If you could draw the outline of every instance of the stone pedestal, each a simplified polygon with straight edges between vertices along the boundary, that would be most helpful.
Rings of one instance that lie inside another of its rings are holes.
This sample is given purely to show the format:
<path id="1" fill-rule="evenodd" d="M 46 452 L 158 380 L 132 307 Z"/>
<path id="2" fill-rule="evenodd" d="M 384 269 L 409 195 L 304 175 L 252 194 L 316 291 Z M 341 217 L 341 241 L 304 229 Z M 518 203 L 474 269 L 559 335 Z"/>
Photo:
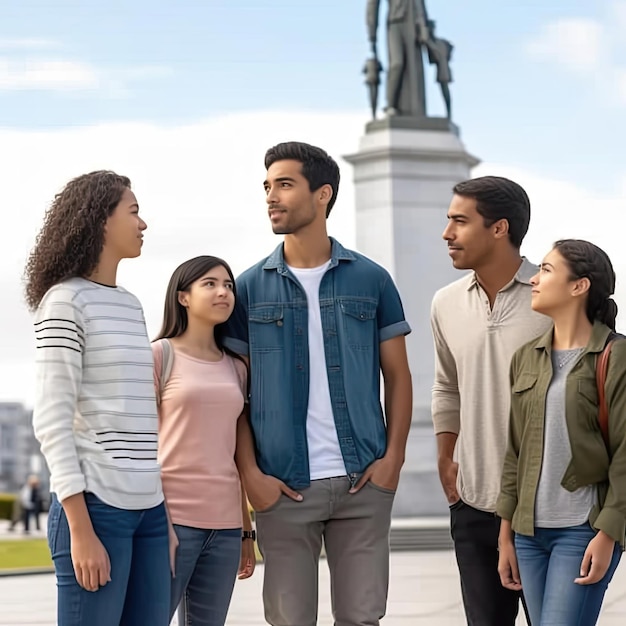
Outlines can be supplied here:
<path id="1" fill-rule="evenodd" d="M 430 322 L 430 304 L 436 290 L 461 276 L 460 272 L 454 269 L 441 236 L 447 222 L 446 215 L 454 184 L 471 177 L 470 170 L 480 162 L 466 151 L 458 135 L 458 128 L 446 120 L 433 117 L 429 128 L 414 128 L 400 117 L 371 122 L 361 140 L 358 152 L 344 157 L 354 168 L 357 250 L 384 266 L 392 275 L 401 294 L 407 319 L 413 331 L 406 339 L 413 382 L 414 403 L 413 422 L 407 452 L 407 458 L 394 508 L 395 516 L 437 515 L 446 513 L 447 507 L 437 475 L 436 460 L 436 444 L 430 414 L 431 389 L 434 371 L 434 360 Z"/>

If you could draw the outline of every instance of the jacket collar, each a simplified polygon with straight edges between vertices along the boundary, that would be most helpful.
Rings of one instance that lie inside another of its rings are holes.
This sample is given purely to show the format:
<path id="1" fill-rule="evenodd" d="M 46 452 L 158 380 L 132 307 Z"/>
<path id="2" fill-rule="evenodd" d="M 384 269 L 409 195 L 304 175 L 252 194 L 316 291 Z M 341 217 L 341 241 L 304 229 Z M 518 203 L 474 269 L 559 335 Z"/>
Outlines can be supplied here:
<path id="1" fill-rule="evenodd" d="M 282 274 L 286 273 L 287 269 L 284 257 L 284 242 L 277 246 L 271 255 L 267 259 L 263 266 L 264 270 L 277 270 Z M 331 243 L 331 261 L 330 268 L 338 265 L 339 261 L 353 261 L 357 259 L 356 255 L 342 246 L 338 241 L 329 236 Z"/>
<path id="2" fill-rule="evenodd" d="M 600 353 L 604 349 L 608 337 L 611 332 L 610 328 L 601 322 L 595 321 L 593 325 L 591 336 L 586 348 L 585 352 L 596 353 Z M 535 349 L 551 352 L 553 339 L 553 326 L 550 330 L 536 340 L 534 344 Z"/>

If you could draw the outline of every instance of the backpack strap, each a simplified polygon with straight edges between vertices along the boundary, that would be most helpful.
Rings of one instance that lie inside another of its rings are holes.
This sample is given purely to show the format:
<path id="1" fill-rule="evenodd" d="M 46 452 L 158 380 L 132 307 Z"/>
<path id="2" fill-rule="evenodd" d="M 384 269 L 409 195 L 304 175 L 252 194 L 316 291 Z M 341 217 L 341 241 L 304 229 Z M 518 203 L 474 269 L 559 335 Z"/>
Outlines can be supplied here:
<path id="1" fill-rule="evenodd" d="M 159 393 L 157 397 L 157 404 L 160 406 L 163 390 L 171 374 L 174 360 L 174 351 L 168 338 L 164 338 L 159 340 L 162 350 L 162 355 L 161 368 L 158 376 L 159 384 Z"/>
<path id="2" fill-rule="evenodd" d="M 612 347 L 616 340 L 624 337 L 612 331 L 608 336 L 606 345 L 603 350 L 596 358 L 596 382 L 598 397 L 598 420 L 603 439 L 610 457 L 609 419 L 609 413 L 606 400 L 605 387 L 610 354 Z"/>

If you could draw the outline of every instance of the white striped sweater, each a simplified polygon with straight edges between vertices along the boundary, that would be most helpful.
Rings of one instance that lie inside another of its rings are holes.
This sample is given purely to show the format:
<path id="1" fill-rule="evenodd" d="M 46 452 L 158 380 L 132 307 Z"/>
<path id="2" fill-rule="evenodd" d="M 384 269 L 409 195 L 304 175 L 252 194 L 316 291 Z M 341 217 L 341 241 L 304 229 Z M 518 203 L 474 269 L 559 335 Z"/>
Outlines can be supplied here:
<path id="1" fill-rule="evenodd" d="M 124 509 L 145 509 L 158 505 L 163 499 L 157 455 L 157 437 L 158 423 L 153 374 L 153 359 L 142 308 L 136 297 L 121 287 L 108 287 L 80 278 L 72 278 L 54 286 L 46 294 L 37 310 L 35 322 L 36 350 L 36 386 L 33 417 L 34 430 L 51 473 L 51 489 L 60 500 L 83 491 L 92 492 L 107 504 Z"/>

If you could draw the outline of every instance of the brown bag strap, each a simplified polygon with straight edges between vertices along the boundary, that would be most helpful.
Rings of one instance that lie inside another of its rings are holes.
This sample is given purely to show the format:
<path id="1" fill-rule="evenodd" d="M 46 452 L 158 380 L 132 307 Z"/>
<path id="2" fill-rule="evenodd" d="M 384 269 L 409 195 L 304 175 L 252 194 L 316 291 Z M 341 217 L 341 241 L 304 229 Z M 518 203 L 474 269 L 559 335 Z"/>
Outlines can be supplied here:
<path id="1" fill-rule="evenodd" d="M 596 383 L 599 402 L 598 405 L 598 419 L 601 431 L 606 447 L 610 452 L 609 425 L 609 416 L 608 407 L 606 402 L 605 387 L 610 352 L 615 339 L 611 339 L 607 344 L 603 350 L 596 359 Z"/>

